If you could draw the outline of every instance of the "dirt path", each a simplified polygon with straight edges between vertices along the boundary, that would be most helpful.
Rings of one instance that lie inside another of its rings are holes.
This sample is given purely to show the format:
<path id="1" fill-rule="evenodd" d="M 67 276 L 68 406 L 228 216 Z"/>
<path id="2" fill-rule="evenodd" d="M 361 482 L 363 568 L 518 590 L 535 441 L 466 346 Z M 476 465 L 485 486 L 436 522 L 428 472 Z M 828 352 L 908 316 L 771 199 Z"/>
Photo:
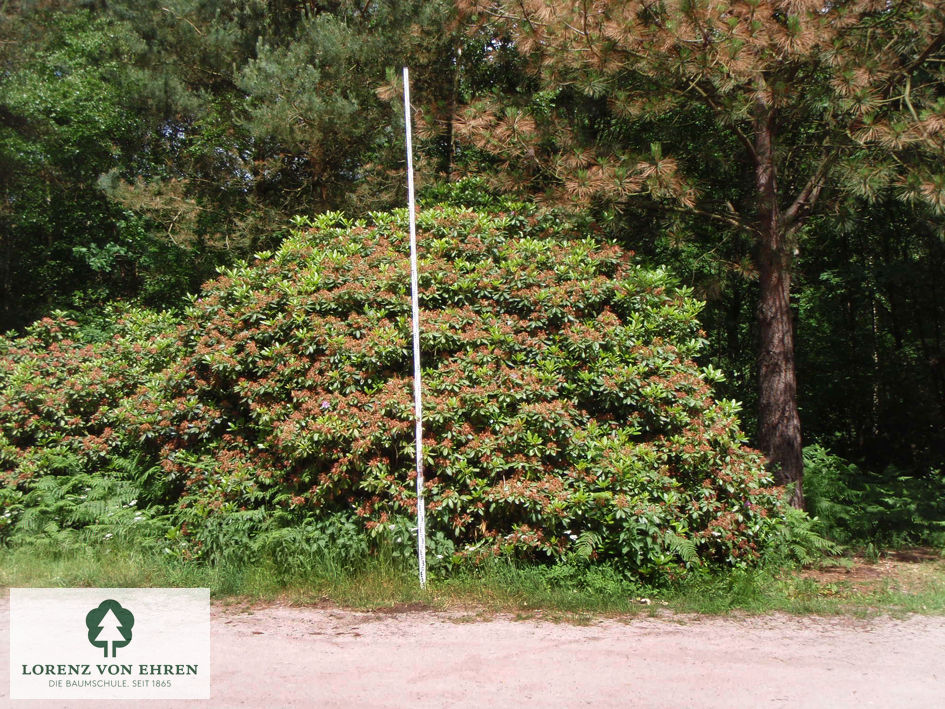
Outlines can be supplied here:
<path id="1" fill-rule="evenodd" d="M 498 617 L 484 620 L 460 613 L 367 613 L 308 608 L 268 607 L 244 611 L 214 605 L 212 613 L 212 699 L 207 702 L 171 702 L 163 706 L 332 707 L 638 707 L 934 707 L 945 703 L 945 617 L 914 617 L 901 620 L 771 616 L 742 619 L 710 619 L 690 617 L 609 619 L 585 626 Z M 0 704 L 8 703 L 8 607 L 4 598 L 0 670 L 3 674 Z M 17 706 L 66 706 L 57 702 L 16 702 Z"/>

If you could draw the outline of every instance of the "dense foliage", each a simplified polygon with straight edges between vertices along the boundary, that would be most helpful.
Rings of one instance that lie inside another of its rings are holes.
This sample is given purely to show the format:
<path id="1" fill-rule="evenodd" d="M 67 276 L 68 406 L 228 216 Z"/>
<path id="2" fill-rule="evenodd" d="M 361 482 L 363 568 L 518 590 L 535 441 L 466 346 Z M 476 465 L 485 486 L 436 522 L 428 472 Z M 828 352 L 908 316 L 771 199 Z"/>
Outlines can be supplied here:
<path id="1" fill-rule="evenodd" d="M 474 162 L 471 169 L 489 174 L 506 187 L 589 205 L 608 203 L 623 206 L 631 199 L 654 201 L 661 216 L 684 213 L 715 223 L 716 241 L 750 244 L 737 258 L 749 261 L 757 281 L 758 444 L 772 462 L 777 481 L 795 483 L 791 503 L 802 507 L 802 439 L 797 390 L 791 286 L 795 257 L 820 235 L 809 227 L 812 215 L 834 212 L 849 199 L 892 195 L 945 215 L 942 130 L 945 16 L 940 3 L 906 0 L 896 5 L 863 0 L 826 4 L 817 0 L 708 0 L 696 2 L 606 1 L 571 4 L 548 0 L 463 0 L 459 3 L 473 24 L 498 25 L 529 60 L 534 80 L 509 95 L 494 92 L 473 103 L 463 115 L 462 137 L 504 164 L 499 172 Z"/>
<path id="2" fill-rule="evenodd" d="M 757 370 L 765 332 L 756 316 L 763 292 L 758 229 L 765 212 L 786 228 L 778 242 L 791 296 L 781 301 L 780 322 L 797 343 L 797 401 L 804 435 L 790 446 L 818 444 L 843 457 L 851 486 L 863 486 L 889 470 L 932 485 L 945 465 L 945 222 L 942 217 L 943 4 L 858 0 L 830 5 L 808 0 L 590 3 L 411 0 L 300 2 L 285 0 L 20 0 L 0 4 L 0 328 L 24 333 L 30 323 L 63 308 L 81 327 L 68 335 L 84 345 L 102 307 L 114 299 L 181 310 L 181 295 L 196 292 L 217 267 L 282 242 L 294 214 L 339 209 L 357 217 L 404 202 L 404 154 L 399 68 L 411 66 L 418 187 L 430 204 L 446 199 L 474 207 L 499 204 L 515 193 L 574 203 L 612 238 L 655 267 L 666 267 L 708 304 L 701 317 L 708 341 L 698 359 L 727 373 L 715 391 L 745 403 L 742 426 L 755 446 L 765 447 L 765 419 Z M 134 445 L 120 453 L 117 474 L 149 480 L 152 462 Z M 759 195 L 757 159 L 769 137 L 770 189 Z M 73 494 L 56 488 L 49 504 L 30 497 L 25 506 L 59 510 Z M 35 422 L 9 434 L 30 439 Z M 161 497 L 127 489 L 122 499 Z M 708 28 L 701 43 L 690 41 L 699 28 Z M 491 197 L 487 185 L 503 189 L 502 199 Z M 457 181 L 472 172 L 484 179 Z"/>
<path id="3" fill-rule="evenodd" d="M 21 327 L 58 306 L 93 304 L 111 297 L 138 295 L 150 300 L 168 300 L 188 284 L 189 265 L 177 263 L 185 251 L 153 234 L 146 219 L 109 199 L 99 186 L 101 176 L 136 161 L 149 137 L 138 101 L 143 101 L 136 66 L 143 48 L 139 38 L 124 25 L 83 12 L 34 19 L 36 25 L 7 15 L 8 3 L 0 11 L 0 328 Z"/>
<path id="4" fill-rule="evenodd" d="M 941 470 L 913 472 L 891 465 L 879 472 L 866 471 L 819 446 L 805 448 L 805 466 L 807 471 L 809 496 L 808 501 L 811 514 L 816 516 L 816 528 L 830 538 L 845 544 L 855 544 L 875 547 L 923 544 L 941 547 L 945 541 L 945 503 L 940 494 L 945 478 Z"/>
<path id="5" fill-rule="evenodd" d="M 705 341 L 694 319 L 700 306 L 663 271 L 642 269 L 620 248 L 580 236 L 566 220 L 528 210 L 491 216 L 445 207 L 422 212 L 421 306 L 425 401 L 425 466 L 428 512 L 436 555 L 453 562 L 499 555 L 548 561 L 576 555 L 614 562 L 629 571 L 651 576 L 703 563 L 738 565 L 756 560 L 779 526 L 780 494 L 766 477 L 760 456 L 744 446 L 732 402 L 715 401 L 707 380 L 718 375 L 692 361 Z M 149 331 L 153 324 L 134 323 L 135 333 L 158 337 L 133 343 L 124 333 L 96 347 L 60 341 L 45 350 L 45 340 L 65 324 L 47 322 L 27 339 L 8 343 L 3 375 L 6 505 L 21 514 L 19 496 L 63 470 L 44 455 L 77 456 L 76 469 L 107 467 L 109 457 L 129 457 L 136 450 L 160 467 L 164 486 L 140 502 L 173 503 L 174 544 L 188 556 L 213 557 L 260 531 L 347 516 L 375 535 L 406 526 L 415 510 L 405 214 L 373 214 L 370 222 L 347 222 L 337 213 L 299 222 L 300 228 L 276 253 L 229 270 L 205 286 L 175 330 Z"/>
<path id="6" fill-rule="evenodd" d="M 114 535 L 115 527 L 144 519 L 135 504 L 141 496 L 140 510 L 148 510 L 152 501 L 142 494 L 134 450 L 125 458 L 119 405 L 151 374 L 164 368 L 178 351 L 171 318 L 146 311 L 131 311 L 120 317 L 108 339 L 96 330 L 81 331 L 76 322 L 65 317 L 45 318 L 31 326 L 23 337 L 14 339 L 0 338 L 0 507 L 0 540 L 17 533 L 23 541 L 44 537 L 65 542 L 71 531 L 90 525 L 110 529 L 102 534 Z M 156 476 L 150 481 L 155 489 L 166 487 Z"/>
<path id="7" fill-rule="evenodd" d="M 447 0 L 367 3 L 350 0 L 328 3 L 181 0 L 90 3 L 79 0 L 53 0 L 0 4 L 0 329 L 20 328 L 54 308 L 87 307 L 114 297 L 138 297 L 153 306 L 174 305 L 181 292 L 195 292 L 216 266 L 270 246 L 289 228 L 292 215 L 336 208 L 358 211 L 388 207 L 402 202 L 403 164 L 402 114 L 390 79 L 408 59 L 413 70 L 415 98 L 433 121 L 456 102 L 457 46 L 473 45 L 452 22 L 452 3 Z M 418 141 L 419 182 L 450 170 L 451 131 L 432 125 Z"/>

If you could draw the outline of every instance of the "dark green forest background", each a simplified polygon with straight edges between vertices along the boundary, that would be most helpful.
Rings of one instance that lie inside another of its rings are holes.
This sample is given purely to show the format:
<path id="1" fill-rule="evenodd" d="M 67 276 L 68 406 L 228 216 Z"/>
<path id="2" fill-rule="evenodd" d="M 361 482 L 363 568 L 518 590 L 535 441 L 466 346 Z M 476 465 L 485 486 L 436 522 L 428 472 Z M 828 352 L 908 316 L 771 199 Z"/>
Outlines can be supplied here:
<path id="1" fill-rule="evenodd" d="M 477 102 L 487 101 L 506 122 L 484 124 L 496 140 L 511 144 L 522 138 L 510 126 L 523 107 L 553 123 L 566 115 L 576 141 L 620 151 L 672 152 L 688 165 L 708 199 L 738 204 L 741 168 L 736 134 L 718 132 L 700 105 L 669 107 L 659 119 L 614 112 L 606 88 L 536 73 L 502 26 L 444 0 L 359 1 L 225 0 L 0 0 L 0 330 L 18 330 L 58 308 L 91 327 L 114 299 L 173 309 L 221 266 L 278 244 L 296 216 L 337 209 L 355 216 L 404 204 L 405 164 L 399 68 L 410 65 L 417 118 L 418 182 L 428 204 L 444 197 L 473 206 L 495 203 L 512 191 L 558 202 L 538 158 L 555 148 L 543 136 L 506 159 L 475 138 Z M 796 337 L 798 400 L 808 464 L 830 468 L 838 485 L 894 491 L 939 479 L 945 460 L 945 251 L 943 214 L 921 201 L 902 201 L 889 184 L 859 191 L 828 183 L 829 207 L 811 215 L 796 243 L 791 301 Z M 752 263 L 752 245 L 737 229 L 645 195 L 606 201 L 589 193 L 573 206 L 593 216 L 602 234 L 633 250 L 646 262 L 667 266 L 705 302 L 706 361 L 726 373 L 723 393 L 744 402 L 744 427 L 755 433 L 758 274 Z M 811 127 L 785 121 L 780 130 L 788 147 Z"/>

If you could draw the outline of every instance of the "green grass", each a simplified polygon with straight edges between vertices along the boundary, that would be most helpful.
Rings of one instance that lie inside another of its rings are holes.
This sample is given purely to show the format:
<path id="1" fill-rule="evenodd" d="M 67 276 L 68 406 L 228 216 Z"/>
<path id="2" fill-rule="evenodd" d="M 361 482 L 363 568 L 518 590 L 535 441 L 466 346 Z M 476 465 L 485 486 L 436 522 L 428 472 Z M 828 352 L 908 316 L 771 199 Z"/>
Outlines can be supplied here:
<path id="1" fill-rule="evenodd" d="M 239 603 L 274 602 L 329 605 L 359 609 L 404 609 L 465 610 L 472 614 L 509 613 L 521 618 L 540 617 L 580 622 L 593 617 L 664 612 L 707 614 L 787 612 L 793 614 L 845 614 L 860 615 L 920 613 L 945 613 L 945 562 L 941 558 L 902 566 L 897 573 L 863 583 L 849 581 L 807 577 L 795 569 L 738 570 L 716 574 L 694 574 L 673 586 L 655 589 L 623 578 L 606 568 L 524 567 L 498 563 L 447 578 L 431 578 L 427 590 L 420 590 L 415 574 L 395 560 L 373 557 L 350 568 L 330 560 L 309 560 L 294 571 L 281 570 L 271 563 L 209 565 L 182 561 L 168 555 L 116 547 L 79 547 L 66 549 L 34 546 L 0 550 L 0 587 L 208 587 L 216 601 Z M 860 560 L 844 562 L 852 570 L 873 568 Z"/>

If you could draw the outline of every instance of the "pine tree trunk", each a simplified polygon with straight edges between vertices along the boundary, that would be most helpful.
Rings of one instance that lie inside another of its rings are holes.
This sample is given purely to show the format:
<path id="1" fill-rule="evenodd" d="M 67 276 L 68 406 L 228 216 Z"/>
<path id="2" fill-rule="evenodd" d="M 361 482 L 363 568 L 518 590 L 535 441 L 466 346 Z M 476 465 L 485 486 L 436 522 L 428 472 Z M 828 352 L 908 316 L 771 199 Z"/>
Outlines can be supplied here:
<path id="1" fill-rule="evenodd" d="M 790 503 L 796 507 L 803 508 L 802 476 L 803 466 L 801 430 L 797 406 L 793 321 L 790 305 L 791 257 L 785 237 L 786 228 L 778 204 L 777 178 L 774 157 L 774 124 L 772 112 L 767 106 L 760 106 L 757 114 L 755 139 L 756 159 L 756 187 L 758 191 L 758 234 L 756 255 L 760 281 L 760 300 L 757 314 L 760 332 L 759 371 L 759 440 L 761 448 L 772 464 L 776 481 L 782 485 L 795 484 Z"/>

